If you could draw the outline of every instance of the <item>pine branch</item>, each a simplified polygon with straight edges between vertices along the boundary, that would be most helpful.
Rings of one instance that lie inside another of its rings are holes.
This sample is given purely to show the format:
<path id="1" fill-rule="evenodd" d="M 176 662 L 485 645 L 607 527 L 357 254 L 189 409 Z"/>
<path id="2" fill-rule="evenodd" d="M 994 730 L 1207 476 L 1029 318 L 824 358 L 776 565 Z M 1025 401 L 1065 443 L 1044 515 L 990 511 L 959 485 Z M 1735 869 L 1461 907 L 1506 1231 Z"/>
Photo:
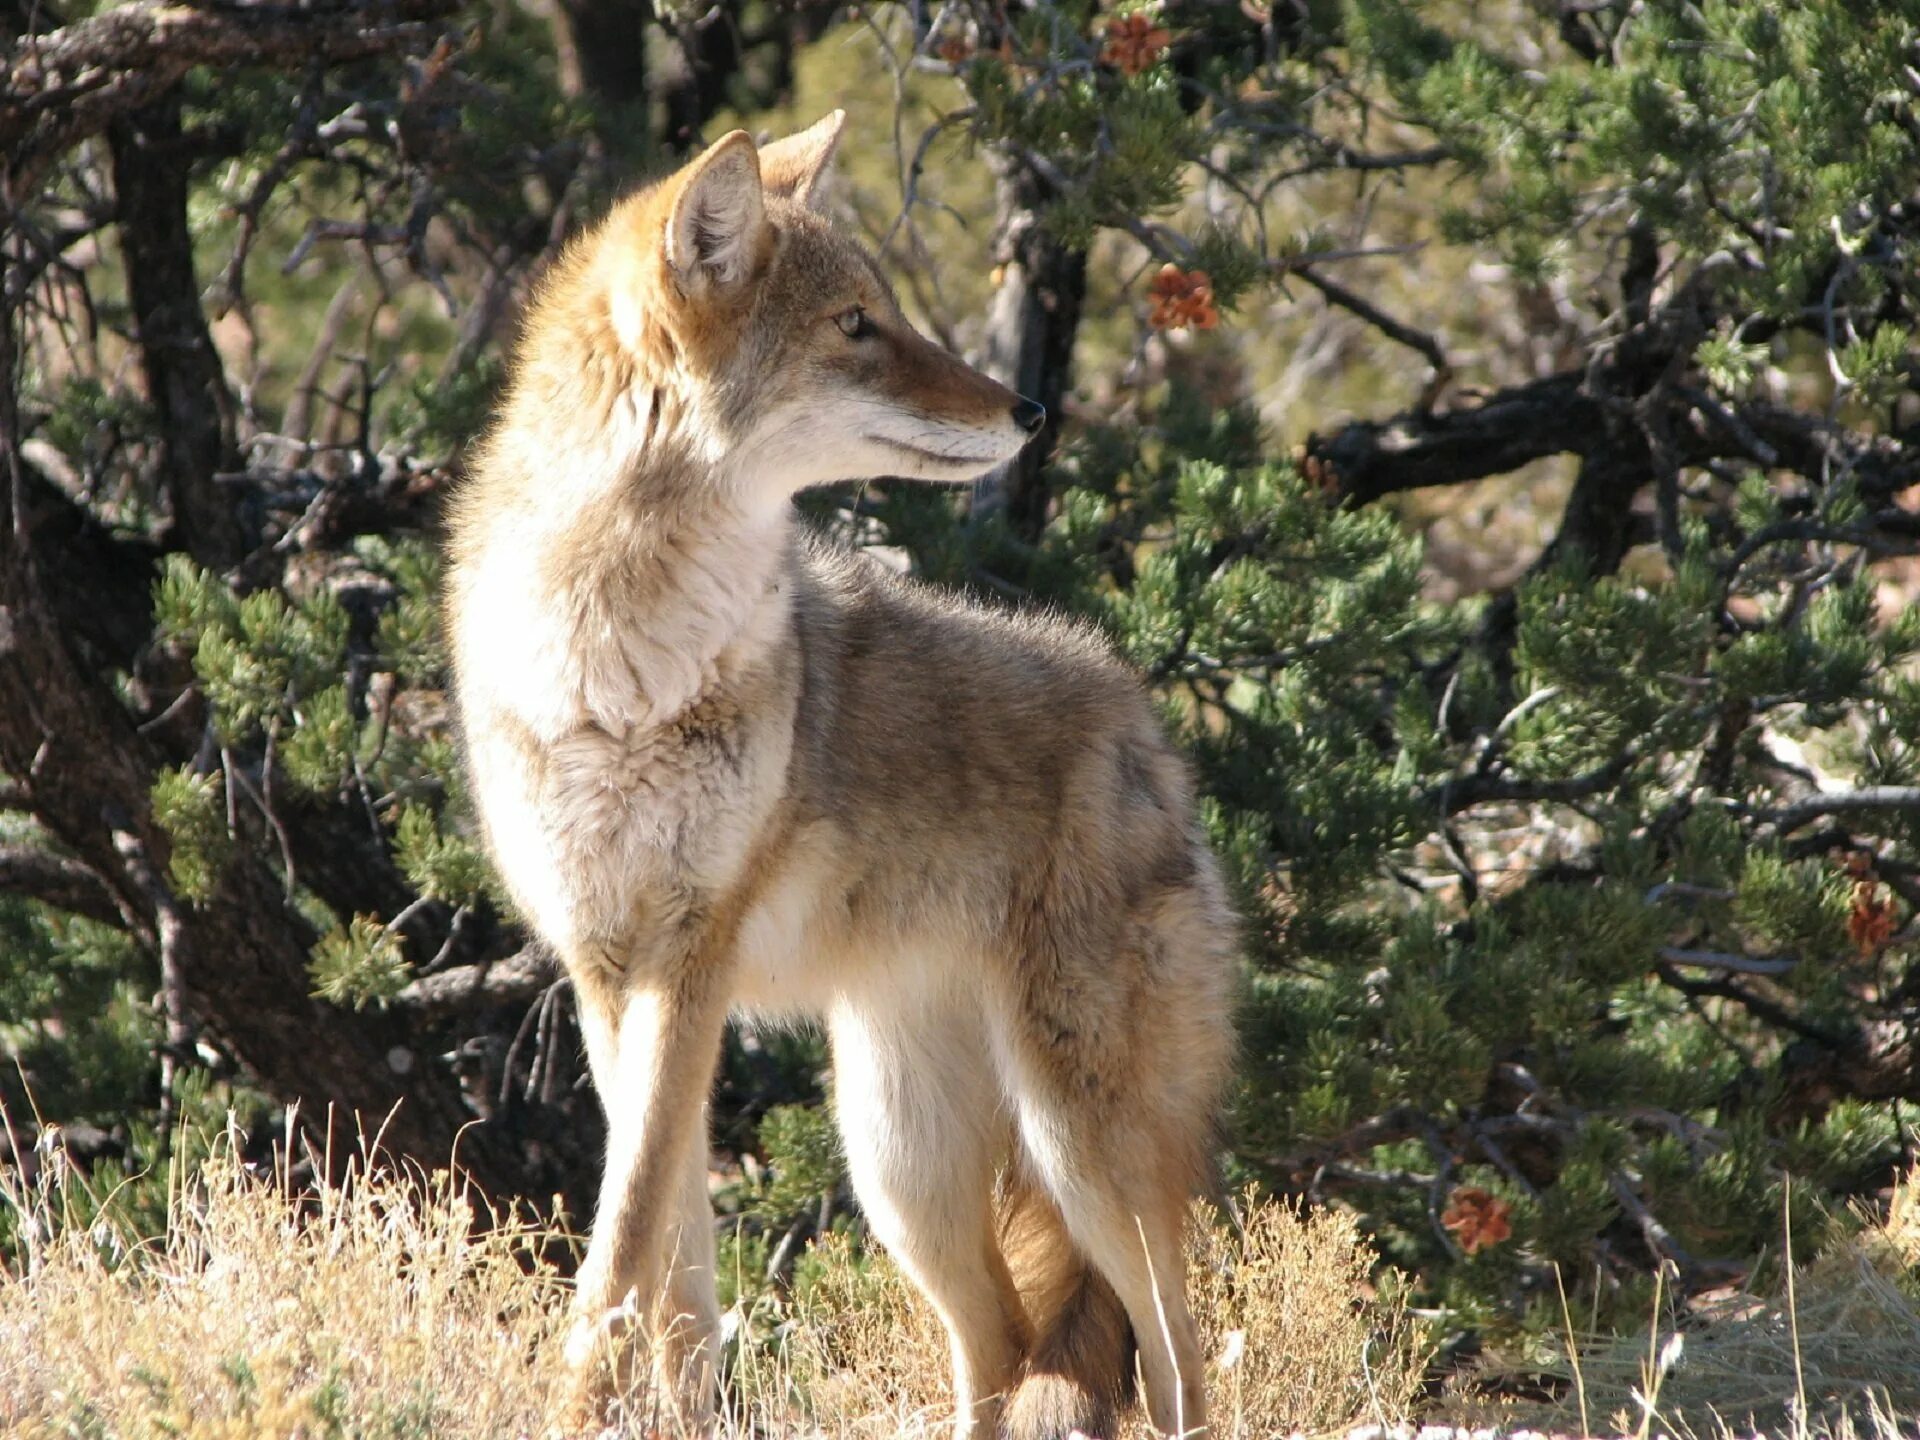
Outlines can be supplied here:
<path id="1" fill-rule="evenodd" d="M 1317 1143 L 1310 1142 L 1282 1156 L 1269 1156 L 1267 1162 L 1295 1176 L 1310 1179 L 1316 1171 L 1351 1156 L 1364 1155 L 1379 1146 L 1395 1143 L 1419 1135 L 1430 1122 L 1424 1112 L 1409 1103 L 1395 1106 L 1354 1126 L 1339 1136 Z"/>
<path id="2" fill-rule="evenodd" d="M 1920 452 L 1896 437 L 1846 429 L 1819 413 L 1802 413 L 1761 399 L 1741 403 L 1733 413 L 1737 424 L 1776 455 L 1779 466 L 1821 484 L 1838 474 L 1852 474 L 1869 495 L 1888 496 L 1920 482 Z M 1693 450 L 1721 454 L 1730 448 L 1724 443 L 1684 434 L 1681 439 Z"/>
<path id="3" fill-rule="evenodd" d="M 571 1150 L 528 1153 L 501 1127 L 471 1128 L 475 1113 L 454 1073 L 413 1068 L 411 1047 L 420 1043 L 420 1028 L 399 1014 L 348 1012 L 312 995 L 308 923 L 287 904 L 282 878 L 257 847 L 240 846 L 225 865 L 213 896 L 172 916 L 181 1010 L 227 1046 L 266 1090 L 289 1102 L 306 1098 L 305 1124 L 338 1129 L 344 1141 L 330 1154 L 349 1155 L 356 1117 L 376 1117 L 391 1151 L 431 1165 L 444 1164 L 456 1146 L 466 1171 L 493 1194 L 547 1193 L 574 1183 Z M 119 922 L 144 943 L 159 947 L 169 924 L 153 881 L 167 869 L 169 839 L 151 811 L 150 792 L 164 753 L 141 732 L 104 673 L 86 661 L 60 615 L 98 593 L 65 553 L 42 548 L 58 540 L 58 528 L 0 524 L 0 614 L 8 619 L 0 651 L 0 769 L 26 782 L 36 819 L 93 874 L 115 876 L 130 913 Z M 12 393 L 10 331 L 0 325 L 0 402 Z M 325 847 L 345 889 L 354 853 L 345 845 Z M 352 893 L 374 892 L 385 869 L 366 867 Z M 0 428 L 0 465 L 17 459 L 10 432 Z M 326 825 L 302 824 L 299 834 L 323 842 Z M 345 816 L 345 808 L 315 814 Z"/>
<path id="4" fill-rule="evenodd" d="M 122 923 L 122 913 L 112 895 L 93 870 L 83 863 L 32 846 L 0 845 L 0 890 L 22 895 L 85 918 L 116 925 Z"/>
<path id="5" fill-rule="evenodd" d="M 1523 804 L 1566 803 L 1603 793 L 1617 785 L 1639 756 L 1630 749 L 1585 774 L 1558 780 L 1537 780 L 1495 773 L 1477 773 L 1444 782 L 1429 795 L 1429 802 L 1450 816 L 1483 803 L 1518 803 Z"/>
<path id="6" fill-rule="evenodd" d="M 1747 560 L 1771 545 L 1787 543 L 1797 544 L 1820 543 L 1856 546 L 1877 556 L 1910 556 L 1920 552 L 1920 541 L 1893 535 L 1874 528 L 1828 524 L 1809 519 L 1782 522 L 1761 528 L 1748 537 L 1725 563 L 1726 578 L 1725 589 L 1729 594 Z"/>
<path id="7" fill-rule="evenodd" d="M 1584 374 L 1568 372 L 1500 391 L 1475 406 L 1436 413 L 1411 412 L 1383 422 L 1355 421 L 1328 437 L 1310 436 L 1305 447 L 1308 461 L 1327 468 L 1342 497 L 1357 504 L 1405 490 L 1464 483 L 1508 472 L 1549 455 L 1586 452 L 1604 431 L 1601 405 L 1584 391 Z"/>
<path id="8" fill-rule="evenodd" d="M 453 0 L 327 0 L 308 6 L 214 4 L 195 6 L 140 0 L 41 35 L 25 35 L 0 61 L 0 148 L 15 195 L 57 154 L 166 93 L 194 67 L 272 64 L 301 66 L 363 58 L 418 42 L 434 33 L 433 23 L 454 13 Z"/>
<path id="9" fill-rule="evenodd" d="M 1691 312 L 1692 301 L 1676 300 L 1621 340 L 1600 370 L 1565 371 L 1496 392 L 1477 405 L 1435 413 L 1420 406 L 1385 421 L 1354 421 L 1328 436 L 1309 436 L 1304 448 L 1308 463 L 1323 467 L 1348 501 L 1360 504 L 1399 491 L 1458 484 L 1509 472 L 1535 460 L 1564 452 L 1586 456 L 1623 448 L 1604 396 L 1639 396 L 1672 362 L 1681 317 L 1698 329 L 1712 317 Z M 1851 473 L 1870 494 L 1889 495 L 1920 482 L 1920 459 L 1896 438 L 1849 433 L 1817 415 L 1804 415 L 1762 400 L 1727 407 L 1694 387 L 1670 384 L 1640 421 L 1670 431 L 1677 464 L 1692 466 L 1726 458 L 1786 469 L 1819 483 Z M 1304 276 L 1329 298 L 1420 353 L 1439 369 L 1445 357 L 1436 340 L 1401 324 L 1335 283 L 1309 273 Z"/>
<path id="10" fill-rule="evenodd" d="M 538 946 L 529 946 L 503 959 L 465 965 L 416 978 L 389 1003 L 417 1020 L 435 1020 L 497 1006 L 530 1003 L 554 980 L 556 971 L 551 957 Z"/>
<path id="11" fill-rule="evenodd" d="M 1733 1001 L 1763 1023 L 1829 1049 L 1837 1049 L 1845 1038 L 1807 1021 L 1789 1009 L 1726 977 L 1702 981 L 1688 980 L 1669 965 L 1663 963 L 1655 970 L 1660 979 L 1683 995 L 1694 998 L 1716 997 Z"/>
<path id="12" fill-rule="evenodd" d="M 1920 786 L 1866 786 L 1855 790 L 1814 795 L 1780 808 L 1771 810 L 1743 809 L 1743 813 L 1784 833 L 1791 831 L 1816 819 L 1843 814 L 1868 814 L 1876 812 L 1920 813 Z"/>
<path id="13" fill-rule="evenodd" d="M 1787 1116 L 1822 1113 L 1836 1097 L 1873 1101 L 1892 1099 L 1912 1100 L 1920 1091 L 1920 1055 L 1916 1055 L 1914 1014 L 1907 1011 L 1866 1019 L 1839 1036 L 1822 1035 L 1788 1047 L 1779 1064 L 1786 1091 L 1780 1104 Z"/>

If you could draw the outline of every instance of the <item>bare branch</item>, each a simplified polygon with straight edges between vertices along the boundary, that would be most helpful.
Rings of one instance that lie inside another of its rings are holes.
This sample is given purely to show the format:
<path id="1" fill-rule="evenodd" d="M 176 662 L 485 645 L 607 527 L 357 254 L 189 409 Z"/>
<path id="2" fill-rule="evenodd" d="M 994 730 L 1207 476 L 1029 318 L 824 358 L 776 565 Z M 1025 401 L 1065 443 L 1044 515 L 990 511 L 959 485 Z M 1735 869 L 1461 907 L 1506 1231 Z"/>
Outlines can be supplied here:
<path id="1" fill-rule="evenodd" d="M 1742 1272 L 1745 1266 L 1740 1262 L 1717 1259 L 1700 1259 L 1683 1247 L 1668 1228 L 1656 1217 L 1635 1188 L 1635 1180 L 1618 1168 L 1609 1173 L 1609 1184 L 1614 1197 L 1640 1230 L 1645 1243 L 1652 1254 L 1673 1264 L 1690 1285 L 1705 1280 L 1718 1280 Z"/>
<path id="2" fill-rule="evenodd" d="M 393 1006 L 418 1019 L 436 1018 L 493 1006 L 528 1003 L 538 997 L 554 980 L 554 966 L 550 957 L 538 947 L 529 946 L 504 959 L 456 967 L 412 980 L 392 1001 Z"/>
<path id="3" fill-rule="evenodd" d="M 1478 405 L 1437 413 L 1415 412 L 1382 422 L 1355 421 L 1328 437 L 1311 436 L 1305 444 L 1307 462 L 1327 468 L 1344 498 L 1360 503 L 1409 489 L 1462 483 L 1512 471 L 1535 460 L 1559 453 L 1583 453 L 1604 434 L 1602 406 L 1585 392 L 1583 374 L 1567 372 L 1497 392 Z"/>
<path id="4" fill-rule="evenodd" d="M 0 890 L 21 894 L 86 918 L 117 925 L 123 922 L 121 911 L 106 886 L 90 868 L 79 861 L 29 846 L 9 845 L 0 847 Z"/>
<path id="5" fill-rule="evenodd" d="M 324 0 L 309 6 L 215 4 L 191 7 L 154 0 L 137 1 L 44 34 L 24 36 L 0 61 L 0 148 L 14 195 L 54 155 L 162 95 L 191 69 L 199 65 L 294 64 L 359 59 L 420 41 L 433 34 L 433 23 L 453 13 L 452 0 Z"/>
<path id="6" fill-rule="evenodd" d="M 1734 953 L 1694 950 L 1668 946 L 1658 952 L 1661 959 L 1669 963 L 1707 969 L 1715 969 L 1762 976 L 1777 976 L 1792 970 L 1798 963 L 1797 958 L 1784 956 L 1759 958 Z"/>
<path id="7" fill-rule="evenodd" d="M 1871 786 L 1848 791 L 1813 795 L 1778 809 L 1747 811 L 1754 818 L 1786 833 L 1819 818 L 1833 815 L 1881 812 L 1920 812 L 1920 786 Z"/>
<path id="8" fill-rule="evenodd" d="M 178 901 L 153 862 L 143 841 L 130 829 L 116 826 L 112 842 L 125 863 L 125 874 L 153 911 L 161 981 L 160 1006 L 164 1027 L 164 1043 L 160 1052 L 159 1130 L 163 1155 L 172 1142 L 177 1090 L 176 1077 L 182 1059 L 190 1053 L 195 1030 L 188 1016 L 183 971 L 190 945 L 187 927 Z"/>
<path id="9" fill-rule="evenodd" d="M 1437 377 L 1451 376 L 1452 368 L 1437 340 L 1389 315 L 1346 286 L 1322 276 L 1304 263 L 1288 267 L 1321 293 L 1330 303 L 1347 310 L 1395 341 L 1414 350 L 1427 359 Z"/>

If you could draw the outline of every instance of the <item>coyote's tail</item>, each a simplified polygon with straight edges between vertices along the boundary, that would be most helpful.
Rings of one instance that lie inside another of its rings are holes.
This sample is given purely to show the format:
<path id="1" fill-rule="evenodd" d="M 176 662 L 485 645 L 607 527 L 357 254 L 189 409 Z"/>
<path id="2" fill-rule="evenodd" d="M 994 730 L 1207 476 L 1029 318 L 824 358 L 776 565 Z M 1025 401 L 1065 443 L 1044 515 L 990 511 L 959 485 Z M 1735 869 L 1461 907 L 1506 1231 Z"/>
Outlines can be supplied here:
<path id="1" fill-rule="evenodd" d="M 1134 1340 L 1126 1312 L 1116 1294 L 1075 1245 L 1053 1200 L 1016 1170 L 1005 1183 L 998 1208 L 1001 1247 L 1036 1336 L 1032 1352 L 1003 1411 L 1002 1430 L 1008 1440 L 1063 1440 L 1076 1430 L 1089 1437 L 1112 1437 L 1117 1408 L 1130 1397 Z"/>

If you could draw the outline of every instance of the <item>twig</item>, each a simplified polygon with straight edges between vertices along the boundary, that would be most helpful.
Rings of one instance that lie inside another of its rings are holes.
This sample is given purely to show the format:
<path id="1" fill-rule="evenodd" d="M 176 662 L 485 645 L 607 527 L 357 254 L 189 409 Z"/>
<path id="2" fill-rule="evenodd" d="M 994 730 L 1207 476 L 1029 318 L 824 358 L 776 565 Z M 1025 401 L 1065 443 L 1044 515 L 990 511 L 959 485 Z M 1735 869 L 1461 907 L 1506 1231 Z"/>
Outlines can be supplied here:
<path id="1" fill-rule="evenodd" d="M 1797 957 L 1756 958 L 1734 953 L 1694 950 L 1665 945 L 1658 952 L 1661 959 L 1670 963 L 1708 969 L 1716 969 L 1760 976 L 1774 976 L 1788 973 L 1799 964 Z"/>
<path id="2" fill-rule="evenodd" d="M 1885 785 L 1815 795 L 1777 809 L 1767 810 L 1733 804 L 1731 808 L 1784 834 L 1815 819 L 1832 815 L 1869 813 L 1875 811 L 1920 812 L 1920 787 Z"/>
<path id="3" fill-rule="evenodd" d="M 1420 253 L 1426 248 L 1426 241 L 1392 245 L 1347 247 L 1279 256 L 1266 263 L 1269 273 L 1277 277 L 1300 272 L 1306 267 L 1324 263 L 1336 263 L 1355 259 L 1402 256 Z"/>
<path id="4" fill-rule="evenodd" d="M 1691 1281 L 1703 1275 L 1724 1276 L 1740 1272 L 1744 1267 L 1728 1261 L 1702 1261 L 1685 1249 L 1651 1211 L 1633 1188 L 1632 1183 L 1623 1170 L 1615 1169 L 1609 1172 L 1609 1185 L 1616 1199 L 1638 1226 L 1649 1248 L 1655 1256 L 1669 1260 Z"/>
<path id="5" fill-rule="evenodd" d="M 901 228 L 909 224 L 910 214 L 920 201 L 919 185 L 928 152 L 934 141 L 950 127 L 970 121 L 978 113 L 974 107 L 966 107 L 942 116 L 924 130 L 916 146 L 914 153 L 901 178 L 902 198 L 900 210 L 876 247 L 877 252 L 884 260 Z"/>
<path id="6" fill-rule="evenodd" d="M 1687 979 L 1670 966 L 1662 964 L 1655 971 L 1663 981 L 1685 995 L 1693 997 L 1716 997 L 1732 1000 L 1764 1023 L 1815 1042 L 1830 1050 L 1841 1049 L 1846 1037 L 1810 1023 L 1784 1006 L 1744 988 L 1729 978 L 1696 981 Z"/>
<path id="7" fill-rule="evenodd" d="M 35 847 L 23 845 L 0 845 L 0 891 L 19 893 L 70 912 L 111 925 L 129 919 L 100 877 L 85 863 Z"/>
<path id="8" fill-rule="evenodd" d="M 1428 361 L 1436 378 L 1452 376 L 1452 367 L 1439 343 L 1435 338 L 1392 317 L 1346 286 L 1320 275 L 1308 265 L 1300 264 L 1292 270 L 1322 294 L 1329 302 L 1349 311 L 1395 341 L 1416 351 Z M 1431 409 L 1432 402 L 1430 398 L 1420 409 Z"/>
<path id="9" fill-rule="evenodd" d="M 175 1088 L 178 1068 L 183 1058 L 190 1054 L 194 1035 L 185 1005 L 182 963 L 187 931 L 179 903 L 150 858 L 143 841 L 123 823 L 115 825 L 112 832 L 113 847 L 122 858 L 128 880 L 153 909 L 160 973 L 160 1005 L 164 1026 L 164 1043 L 160 1051 L 159 1142 L 163 1157 L 170 1149 L 176 1110 Z"/>

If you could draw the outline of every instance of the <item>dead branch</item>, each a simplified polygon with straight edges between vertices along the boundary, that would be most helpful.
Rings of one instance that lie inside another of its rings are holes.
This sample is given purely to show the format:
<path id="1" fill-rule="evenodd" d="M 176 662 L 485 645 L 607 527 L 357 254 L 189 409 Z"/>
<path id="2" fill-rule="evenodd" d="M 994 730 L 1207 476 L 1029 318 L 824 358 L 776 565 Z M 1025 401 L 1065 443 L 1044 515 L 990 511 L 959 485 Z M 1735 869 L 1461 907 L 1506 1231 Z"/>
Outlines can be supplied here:
<path id="1" fill-rule="evenodd" d="M 1554 453 L 1583 453 L 1603 431 L 1602 406 L 1584 391 L 1584 374 L 1567 372 L 1499 391 L 1477 405 L 1433 413 L 1413 412 L 1383 422 L 1353 421 L 1330 436 L 1310 436 L 1305 447 L 1307 460 L 1328 470 L 1342 496 L 1357 504 L 1404 490 L 1456 484 L 1506 473 Z"/>
<path id="2" fill-rule="evenodd" d="M 529 946 L 503 959 L 455 967 L 415 979 L 394 997 L 393 1006 L 416 1019 L 437 1018 L 502 1005 L 529 1003 L 553 982 L 555 970 L 550 957 L 537 947 Z"/>
<path id="3" fill-rule="evenodd" d="M 0 846 L 0 890 L 24 895 L 69 912 L 112 925 L 124 923 L 121 911 L 109 890 L 86 864 L 45 850 L 21 845 Z"/>
<path id="4" fill-rule="evenodd" d="M 0 60 L 0 144 L 10 196 L 22 195 L 41 168 L 63 150 L 161 96 L 194 67 L 263 64 L 307 65 L 364 58 L 424 41 L 455 8 L 450 0 L 324 0 L 309 6 L 219 4 L 195 6 L 137 1 L 44 34 L 23 36 Z"/>

